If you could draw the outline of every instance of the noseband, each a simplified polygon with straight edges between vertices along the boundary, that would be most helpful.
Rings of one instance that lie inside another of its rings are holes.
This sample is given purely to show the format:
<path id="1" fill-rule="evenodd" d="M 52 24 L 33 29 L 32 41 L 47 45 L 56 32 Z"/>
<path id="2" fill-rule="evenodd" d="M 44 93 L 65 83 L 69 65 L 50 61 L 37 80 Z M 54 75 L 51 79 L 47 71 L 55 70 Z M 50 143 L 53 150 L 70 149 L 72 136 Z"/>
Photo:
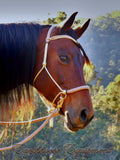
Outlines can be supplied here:
<path id="1" fill-rule="evenodd" d="M 43 70 L 44 69 L 45 69 L 47 73 L 56 86 L 58 87 L 60 91 L 55 97 L 52 103 L 52 106 L 50 107 L 56 106 L 55 103 L 56 99 L 60 96 L 60 99 L 58 103 L 57 104 L 57 108 L 61 108 L 65 98 L 66 98 L 68 93 L 69 94 L 79 91 L 84 90 L 90 90 L 89 86 L 87 85 L 85 85 L 77 87 L 67 90 L 61 88 L 60 86 L 55 80 L 50 73 L 47 68 L 47 58 L 48 46 L 49 42 L 54 40 L 61 39 L 65 38 L 68 39 L 72 40 L 74 43 L 79 44 L 77 41 L 70 36 L 66 35 L 58 35 L 50 37 L 51 33 L 56 26 L 51 26 L 50 29 L 49 29 L 47 34 L 45 48 L 44 53 L 44 57 L 42 67 L 38 72 L 35 77 L 33 81 L 33 85 L 35 86 L 35 83 L 40 74 Z"/>
<path id="2" fill-rule="evenodd" d="M 50 112 L 52 112 L 49 116 L 40 118 L 38 119 L 31 120 L 32 124 L 33 123 L 40 121 L 44 119 L 46 119 L 46 121 L 36 130 L 30 135 L 23 140 L 18 143 L 17 144 L 6 147 L 0 148 L 0 152 L 1 151 L 9 150 L 25 143 L 35 136 L 48 122 L 51 118 L 57 115 L 58 115 L 59 109 L 60 108 L 61 108 L 64 101 L 67 96 L 67 94 L 69 94 L 82 90 L 87 90 L 85 89 L 89 90 L 90 89 L 88 85 L 81 86 L 67 90 L 63 90 L 58 83 L 57 83 L 48 70 L 46 66 L 47 64 L 46 62 L 47 58 L 48 44 L 50 41 L 59 39 L 66 38 L 72 40 L 74 43 L 79 44 L 76 40 L 71 37 L 67 35 L 59 35 L 51 37 L 50 36 L 52 31 L 55 27 L 56 26 L 51 26 L 47 34 L 46 42 L 45 46 L 44 57 L 42 67 L 39 71 L 35 77 L 33 81 L 33 86 L 35 86 L 35 82 L 38 77 L 44 68 L 51 79 L 59 89 L 60 91 L 56 96 L 51 104 Z M 0 120 L 0 124 L 26 124 L 30 123 L 30 121 L 18 122 L 1 122 Z M 58 97 L 59 97 L 60 100 L 57 103 L 57 107 L 55 104 L 55 102 Z M 54 107 L 54 106 L 56 106 L 56 110 Z"/>

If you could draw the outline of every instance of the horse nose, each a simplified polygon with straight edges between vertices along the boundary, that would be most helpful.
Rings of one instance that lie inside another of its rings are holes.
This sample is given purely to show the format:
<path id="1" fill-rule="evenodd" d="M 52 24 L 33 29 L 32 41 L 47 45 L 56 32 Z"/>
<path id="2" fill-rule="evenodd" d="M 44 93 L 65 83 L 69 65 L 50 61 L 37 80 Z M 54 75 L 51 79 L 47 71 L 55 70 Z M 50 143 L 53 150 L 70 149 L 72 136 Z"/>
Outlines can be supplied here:
<path id="1" fill-rule="evenodd" d="M 83 123 L 88 123 L 93 119 L 94 115 L 91 115 L 91 117 L 86 109 L 83 109 L 80 114 L 80 121 Z"/>
<path id="2" fill-rule="evenodd" d="M 83 109 L 80 114 L 80 119 L 83 123 L 87 121 L 88 117 L 86 109 Z"/>

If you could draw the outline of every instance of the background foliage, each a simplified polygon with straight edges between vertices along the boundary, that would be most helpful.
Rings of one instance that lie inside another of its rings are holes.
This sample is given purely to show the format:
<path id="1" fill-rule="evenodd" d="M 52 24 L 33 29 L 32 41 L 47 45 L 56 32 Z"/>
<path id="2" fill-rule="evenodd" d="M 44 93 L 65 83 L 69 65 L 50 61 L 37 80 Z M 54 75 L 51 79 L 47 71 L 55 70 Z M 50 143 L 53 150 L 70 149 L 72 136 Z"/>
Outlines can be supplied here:
<path id="1" fill-rule="evenodd" d="M 91 69 L 85 68 L 84 69 L 85 78 L 91 87 L 91 94 L 93 102 L 95 113 L 95 118 L 86 129 L 78 131 L 77 133 L 73 133 L 69 132 L 64 128 L 63 121 L 63 117 L 59 116 L 54 119 L 54 124 L 53 128 L 49 128 L 49 126 L 47 126 L 35 137 L 30 141 L 24 145 L 14 150 L 10 151 L 0 152 L 0 160 L 20 160 L 18 159 L 27 160 L 27 159 L 34 160 L 38 159 L 43 160 L 62 160 L 79 159 L 86 160 L 84 159 L 93 160 L 120 160 L 120 11 L 114 11 L 114 12 L 101 16 L 96 19 L 92 19 L 90 27 L 88 29 L 81 39 L 79 40 L 89 57 L 92 62 Z M 38 128 L 41 122 L 31 125 L 30 127 L 25 125 L 20 128 L 19 127 L 8 126 L 8 132 L 5 132 L 6 128 L 4 128 L 4 134 L 1 126 L 1 147 L 6 146 L 12 143 L 15 143 L 21 140 Z M 41 101 L 38 94 L 35 94 L 36 109 L 33 119 L 41 116 L 47 115 L 47 109 Z M 58 16 L 54 18 L 50 18 L 46 21 L 40 22 L 43 24 L 58 24 L 64 20 L 67 16 L 65 12 L 58 12 Z M 86 19 L 78 18 L 74 24 L 74 28 L 80 24 L 84 23 Z M 8 135 L 6 140 L 5 134 L 9 134 Z M 85 155 L 85 151 L 89 151 Z"/>

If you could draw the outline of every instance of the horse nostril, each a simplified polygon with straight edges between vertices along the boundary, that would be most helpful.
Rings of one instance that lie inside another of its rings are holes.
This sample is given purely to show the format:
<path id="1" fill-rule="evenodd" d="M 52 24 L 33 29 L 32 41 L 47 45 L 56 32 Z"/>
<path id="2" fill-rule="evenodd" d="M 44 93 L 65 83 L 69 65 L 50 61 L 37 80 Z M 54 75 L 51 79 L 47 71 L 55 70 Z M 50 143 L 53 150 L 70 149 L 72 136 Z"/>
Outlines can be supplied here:
<path id="1" fill-rule="evenodd" d="M 89 122 L 94 118 L 94 114 L 89 120 Z"/>
<path id="2" fill-rule="evenodd" d="M 85 109 L 83 110 L 82 111 L 80 115 L 80 119 L 83 121 L 81 122 L 85 122 L 87 118 L 87 114 Z"/>

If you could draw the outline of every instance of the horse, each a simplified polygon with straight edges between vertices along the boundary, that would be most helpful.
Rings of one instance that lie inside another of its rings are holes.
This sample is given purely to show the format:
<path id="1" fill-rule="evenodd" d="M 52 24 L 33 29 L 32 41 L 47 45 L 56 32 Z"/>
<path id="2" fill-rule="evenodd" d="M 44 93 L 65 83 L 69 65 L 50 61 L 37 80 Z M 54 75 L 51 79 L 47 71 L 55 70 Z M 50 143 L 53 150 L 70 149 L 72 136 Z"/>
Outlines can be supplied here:
<path id="1" fill-rule="evenodd" d="M 59 114 L 64 115 L 64 122 L 66 127 L 71 131 L 75 132 L 86 127 L 93 118 L 94 116 L 94 112 L 90 95 L 89 90 L 89 86 L 86 85 L 84 78 L 83 71 L 83 67 L 86 62 L 90 66 L 90 61 L 83 48 L 77 40 L 81 37 L 86 30 L 89 24 L 90 18 L 82 27 L 78 27 L 75 29 L 72 28 L 77 12 L 74 12 L 62 26 L 41 25 L 37 23 L 20 23 L 0 24 L 0 90 L 0 116 L 1 120 L 7 119 L 8 115 L 8 111 L 14 110 L 16 106 L 20 110 L 22 104 L 23 106 L 23 110 L 26 104 L 30 107 L 26 109 L 25 115 L 27 114 L 28 110 L 32 109 L 33 89 L 35 88 L 41 96 L 45 98 L 49 102 L 56 108 L 60 102 L 62 107 L 59 110 Z M 64 100 L 61 103 L 60 99 Z"/>

